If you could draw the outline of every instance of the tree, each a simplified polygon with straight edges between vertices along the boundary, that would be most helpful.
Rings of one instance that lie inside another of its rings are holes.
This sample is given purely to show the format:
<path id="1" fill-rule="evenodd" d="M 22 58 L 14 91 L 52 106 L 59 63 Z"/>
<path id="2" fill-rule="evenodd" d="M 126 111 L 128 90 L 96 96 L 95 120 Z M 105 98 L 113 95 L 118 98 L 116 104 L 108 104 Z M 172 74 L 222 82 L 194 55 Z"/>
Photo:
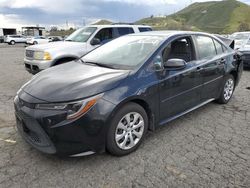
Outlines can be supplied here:
<path id="1" fill-rule="evenodd" d="M 250 30 L 249 25 L 248 23 L 243 22 L 239 24 L 241 25 L 238 26 L 238 31 L 242 32 L 243 31 L 249 31 Z"/>
<path id="2" fill-rule="evenodd" d="M 55 26 L 51 26 L 50 31 L 52 31 L 53 32 L 58 30 L 59 29 Z"/>

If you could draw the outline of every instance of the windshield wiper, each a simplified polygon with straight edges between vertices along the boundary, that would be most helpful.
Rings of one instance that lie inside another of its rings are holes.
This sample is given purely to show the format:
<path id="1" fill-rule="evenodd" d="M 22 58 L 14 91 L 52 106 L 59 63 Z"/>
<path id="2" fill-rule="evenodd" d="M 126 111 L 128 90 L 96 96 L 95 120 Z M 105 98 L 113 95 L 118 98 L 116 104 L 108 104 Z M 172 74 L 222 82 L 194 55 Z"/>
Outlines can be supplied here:
<path id="1" fill-rule="evenodd" d="M 67 41 L 72 41 L 74 40 L 68 39 L 64 40 Z"/>
<path id="2" fill-rule="evenodd" d="M 82 60 L 81 60 L 83 63 L 96 65 L 102 67 L 113 69 L 115 69 L 114 66 L 100 63 L 94 62 L 85 62 Z"/>

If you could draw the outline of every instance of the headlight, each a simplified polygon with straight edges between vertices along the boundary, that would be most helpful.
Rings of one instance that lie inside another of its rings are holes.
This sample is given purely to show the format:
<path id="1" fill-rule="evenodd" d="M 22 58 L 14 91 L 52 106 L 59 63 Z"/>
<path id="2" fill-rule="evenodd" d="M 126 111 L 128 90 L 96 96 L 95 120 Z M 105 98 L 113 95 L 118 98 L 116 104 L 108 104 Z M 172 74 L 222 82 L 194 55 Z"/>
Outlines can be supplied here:
<path id="1" fill-rule="evenodd" d="M 51 60 L 52 59 L 50 53 L 46 52 L 39 51 L 35 51 L 34 54 L 34 59 L 39 60 Z"/>
<path id="2" fill-rule="evenodd" d="M 34 107 L 37 109 L 46 110 L 63 110 L 67 111 L 67 119 L 75 119 L 82 116 L 83 115 L 94 106 L 97 102 L 103 95 L 104 94 L 99 94 L 99 95 L 85 99 L 80 101 L 67 103 L 54 103 L 38 104 Z"/>

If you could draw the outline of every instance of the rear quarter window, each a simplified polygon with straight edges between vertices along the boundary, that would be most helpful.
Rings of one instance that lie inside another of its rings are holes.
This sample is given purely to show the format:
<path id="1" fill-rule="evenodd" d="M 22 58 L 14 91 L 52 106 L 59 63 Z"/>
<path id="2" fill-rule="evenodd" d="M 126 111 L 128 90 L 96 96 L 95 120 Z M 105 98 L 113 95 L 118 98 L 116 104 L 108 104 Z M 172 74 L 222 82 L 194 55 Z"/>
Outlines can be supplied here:
<path id="1" fill-rule="evenodd" d="M 152 29 L 148 27 L 140 27 L 138 28 L 140 32 L 143 32 L 152 31 Z"/>

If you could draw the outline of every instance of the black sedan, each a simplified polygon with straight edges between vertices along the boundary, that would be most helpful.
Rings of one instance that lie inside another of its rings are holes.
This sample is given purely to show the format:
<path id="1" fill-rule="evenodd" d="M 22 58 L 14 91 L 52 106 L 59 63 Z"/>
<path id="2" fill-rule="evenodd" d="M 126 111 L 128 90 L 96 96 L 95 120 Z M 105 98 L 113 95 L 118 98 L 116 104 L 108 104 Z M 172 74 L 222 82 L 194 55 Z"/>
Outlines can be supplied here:
<path id="1" fill-rule="evenodd" d="M 173 31 L 165 32 L 151 32 L 129 35 L 114 40 L 92 51 L 76 61 L 51 68 L 36 75 L 18 91 L 14 104 L 18 130 L 24 139 L 35 148 L 45 153 L 72 156 L 81 156 L 98 152 L 98 153 L 106 151 L 119 156 L 128 154 L 136 150 L 141 143 L 148 130 L 152 131 L 161 126 L 173 120 L 214 100 L 224 105 L 229 102 L 240 79 L 243 67 L 241 56 L 215 36 L 204 33 Z"/>

